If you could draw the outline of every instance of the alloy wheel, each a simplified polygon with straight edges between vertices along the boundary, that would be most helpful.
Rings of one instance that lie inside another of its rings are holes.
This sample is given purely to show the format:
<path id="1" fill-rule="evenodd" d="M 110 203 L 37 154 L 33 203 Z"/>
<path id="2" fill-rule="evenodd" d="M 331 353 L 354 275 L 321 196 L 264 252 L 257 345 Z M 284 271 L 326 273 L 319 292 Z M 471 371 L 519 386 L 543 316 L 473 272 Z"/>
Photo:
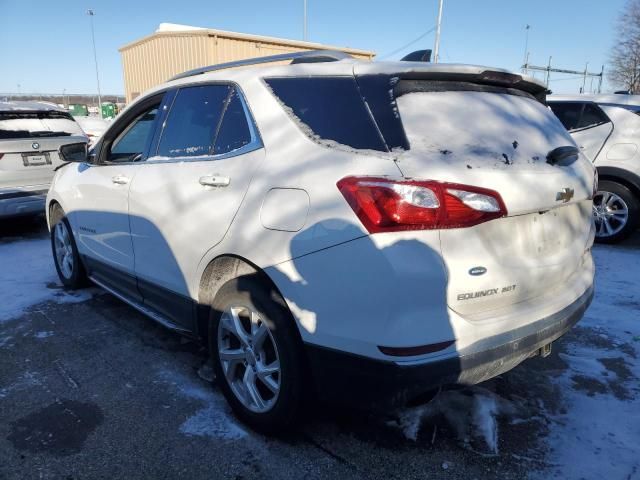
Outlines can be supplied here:
<path id="1" fill-rule="evenodd" d="M 276 403 L 281 387 L 281 373 L 280 362 L 277 345 L 267 325 L 263 320 L 259 313 L 248 307 L 242 306 L 230 306 L 222 313 L 218 327 L 217 338 L 218 354 L 222 370 L 233 393 L 243 406 L 256 413 L 263 413 L 269 411 Z"/>
<path id="2" fill-rule="evenodd" d="M 64 222 L 60 221 L 54 226 L 54 245 L 56 260 L 61 272 L 66 279 L 70 279 L 72 277 L 74 268 L 74 262 L 73 249 L 69 232 Z"/>
<path id="3" fill-rule="evenodd" d="M 612 192 L 598 191 L 593 199 L 593 213 L 596 229 L 596 236 L 602 238 L 610 237 L 620 232 L 626 225 L 629 218 L 628 207 L 625 201 L 618 195 Z"/>

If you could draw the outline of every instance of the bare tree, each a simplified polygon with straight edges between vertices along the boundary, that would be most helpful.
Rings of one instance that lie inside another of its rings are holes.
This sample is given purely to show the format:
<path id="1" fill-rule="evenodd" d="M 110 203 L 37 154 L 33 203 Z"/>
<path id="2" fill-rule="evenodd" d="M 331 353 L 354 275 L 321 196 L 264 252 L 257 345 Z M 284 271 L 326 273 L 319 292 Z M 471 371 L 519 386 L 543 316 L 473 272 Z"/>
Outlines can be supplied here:
<path id="1" fill-rule="evenodd" d="M 608 77 L 613 84 L 623 87 L 633 93 L 640 93 L 640 0 L 628 0 L 623 11 L 620 15 L 617 21 L 617 35 L 616 42 L 612 50 L 610 67 L 608 73 Z"/>

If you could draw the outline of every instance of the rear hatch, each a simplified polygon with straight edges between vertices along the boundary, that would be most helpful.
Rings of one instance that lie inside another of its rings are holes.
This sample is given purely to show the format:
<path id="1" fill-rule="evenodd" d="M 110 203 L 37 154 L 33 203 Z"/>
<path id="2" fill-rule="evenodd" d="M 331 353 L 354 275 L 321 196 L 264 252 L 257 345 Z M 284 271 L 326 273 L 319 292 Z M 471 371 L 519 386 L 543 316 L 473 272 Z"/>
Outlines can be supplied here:
<path id="1" fill-rule="evenodd" d="M 49 183 L 53 175 L 54 168 L 62 163 L 58 153 L 60 146 L 71 143 L 86 142 L 87 138 L 80 127 L 67 112 L 55 110 L 15 110 L 0 111 L 0 188 L 7 188 L 37 186 L 45 185 Z"/>
<path id="2" fill-rule="evenodd" d="M 448 271 L 448 306 L 466 317 L 484 318 L 488 312 L 571 286 L 571 277 L 582 267 L 585 248 L 589 247 L 591 228 L 591 202 L 594 174 L 592 164 L 581 154 L 574 154 L 561 162 L 547 161 L 548 153 L 559 147 L 575 147 L 575 143 L 557 119 L 540 100 L 545 87 L 528 81 L 525 88 L 514 88 L 522 79 L 516 75 L 484 71 L 474 76 L 440 71 L 435 77 L 422 78 L 419 72 L 397 76 L 393 82 L 393 97 L 410 148 L 399 151 L 397 164 L 405 176 L 415 179 L 447 182 L 489 189 L 499 193 L 506 208 L 506 216 L 470 227 L 445 229 L 440 232 L 442 256 Z"/>

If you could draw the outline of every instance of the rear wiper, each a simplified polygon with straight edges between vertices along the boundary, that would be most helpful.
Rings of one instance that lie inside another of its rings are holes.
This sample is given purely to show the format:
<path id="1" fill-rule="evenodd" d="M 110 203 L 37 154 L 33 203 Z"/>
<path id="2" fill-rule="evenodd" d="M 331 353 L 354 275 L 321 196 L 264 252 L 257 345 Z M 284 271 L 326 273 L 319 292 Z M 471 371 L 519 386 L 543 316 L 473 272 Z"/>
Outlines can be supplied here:
<path id="1" fill-rule="evenodd" d="M 563 146 L 554 149 L 550 151 L 547 155 L 546 159 L 548 164 L 553 165 L 566 166 L 571 164 L 577 160 L 579 155 L 580 151 L 577 147 L 573 146 Z"/>

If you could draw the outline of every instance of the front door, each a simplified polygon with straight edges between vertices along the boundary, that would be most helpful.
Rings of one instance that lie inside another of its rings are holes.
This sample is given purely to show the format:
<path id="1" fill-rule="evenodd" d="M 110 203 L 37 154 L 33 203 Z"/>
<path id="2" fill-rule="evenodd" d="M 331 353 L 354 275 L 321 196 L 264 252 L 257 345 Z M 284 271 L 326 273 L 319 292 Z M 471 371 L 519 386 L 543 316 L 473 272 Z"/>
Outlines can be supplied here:
<path id="1" fill-rule="evenodd" d="M 81 208 L 72 208 L 69 217 L 74 230 L 77 234 L 79 251 L 83 257 L 90 276 L 101 283 L 135 300 L 141 301 L 135 280 L 134 263 L 134 255 L 130 232 L 128 209 L 130 186 L 139 169 L 152 137 L 159 105 L 155 103 L 151 105 L 145 105 L 125 117 L 106 133 L 93 164 L 80 164 L 80 177 L 75 187 L 75 195 Z"/>
<path id="2" fill-rule="evenodd" d="M 145 304 L 182 326 L 191 327 L 194 292 L 190 292 L 189 280 L 194 278 L 198 264 L 206 252 L 222 240 L 242 202 L 253 172 L 264 156 L 264 151 L 243 99 L 236 87 L 218 84 L 182 88 L 178 90 L 154 150 L 154 155 L 149 155 L 131 184 L 129 208 L 132 239 L 135 256 L 135 271 Z"/>

